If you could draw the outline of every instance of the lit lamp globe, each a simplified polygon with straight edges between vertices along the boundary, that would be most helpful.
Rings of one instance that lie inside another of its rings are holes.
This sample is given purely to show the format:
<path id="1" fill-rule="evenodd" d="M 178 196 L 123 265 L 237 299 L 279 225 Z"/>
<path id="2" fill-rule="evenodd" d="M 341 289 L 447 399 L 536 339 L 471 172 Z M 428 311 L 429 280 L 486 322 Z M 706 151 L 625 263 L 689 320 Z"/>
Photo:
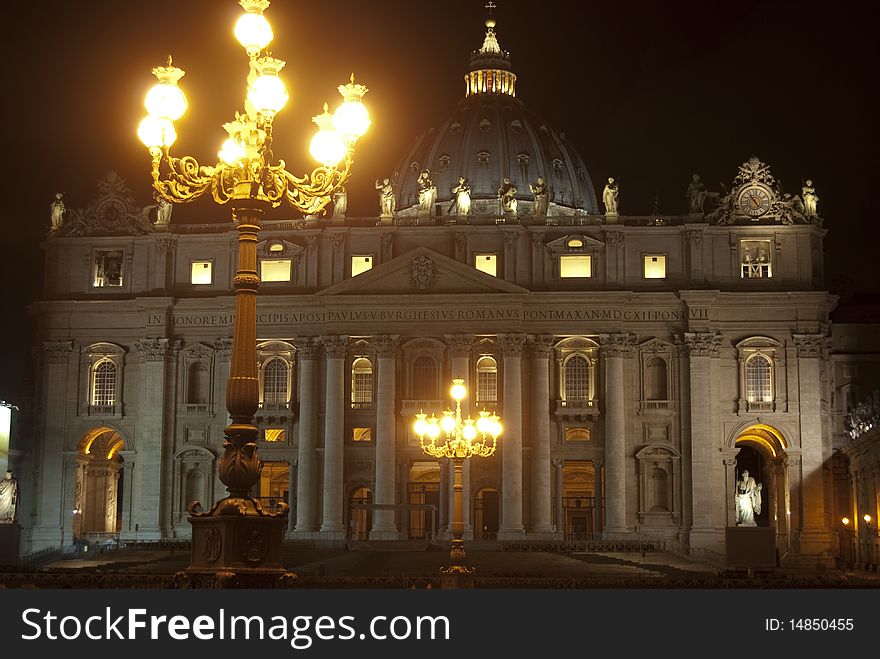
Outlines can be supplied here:
<path id="1" fill-rule="evenodd" d="M 476 428 L 472 419 L 468 418 L 465 422 L 465 425 L 462 431 L 463 436 L 466 441 L 469 442 L 473 441 L 476 437 L 478 433 Z"/>
<path id="2" fill-rule="evenodd" d="M 283 82 L 277 75 L 284 66 L 285 62 L 275 58 L 265 57 L 254 60 L 258 75 L 249 88 L 247 98 L 256 111 L 266 115 L 273 116 L 285 106 L 289 99 L 289 95 Z"/>
<path id="3" fill-rule="evenodd" d="M 147 115 L 140 123 L 137 130 L 137 135 L 144 145 L 151 149 L 158 149 L 164 147 L 170 147 L 176 139 L 177 135 L 173 123 L 170 119 L 151 115 Z"/>
<path id="4" fill-rule="evenodd" d="M 169 57 L 167 66 L 154 68 L 152 72 L 160 81 L 148 91 L 145 100 L 145 107 L 148 113 L 155 117 L 166 118 L 173 121 L 182 117 L 188 106 L 186 96 L 180 88 L 177 83 L 185 74 L 183 70 L 171 65 L 171 58 Z"/>
<path id="5" fill-rule="evenodd" d="M 427 430 L 426 434 L 428 435 L 429 439 L 434 440 L 440 435 L 441 430 L 438 421 L 436 417 L 432 415 L 428 422 Z"/>
<path id="6" fill-rule="evenodd" d="M 489 417 L 489 412 L 484 410 L 479 413 L 480 415 L 476 422 L 476 427 L 478 431 L 482 434 L 491 434 L 492 423 Z"/>
<path id="7" fill-rule="evenodd" d="M 256 57 L 272 40 L 274 35 L 270 24 L 262 13 L 270 4 L 268 0 L 241 0 L 240 4 L 246 12 L 238 19 L 234 28 L 234 33 L 237 39 L 246 50 L 247 54 L 251 57 Z"/>
<path id="8" fill-rule="evenodd" d="M 366 86 L 354 83 L 354 74 L 352 74 L 350 83 L 337 87 L 344 100 L 341 106 L 336 110 L 333 120 L 336 131 L 348 141 L 352 143 L 365 134 L 371 124 L 368 112 L 361 99 L 368 90 Z"/>
<path id="9" fill-rule="evenodd" d="M 450 390 L 450 394 L 455 401 L 460 402 L 466 397 L 467 391 L 464 385 L 464 381 L 460 379 L 453 380 L 453 385 Z"/>
<path id="10" fill-rule="evenodd" d="M 426 413 L 421 412 L 416 415 L 417 419 L 415 423 L 413 428 L 415 433 L 420 437 L 424 436 L 426 434 L 428 425 L 426 421 Z"/>
<path id="11" fill-rule="evenodd" d="M 317 161 L 328 167 L 334 166 L 342 160 L 345 155 L 347 149 L 345 144 L 333 126 L 333 117 L 329 113 L 329 107 L 325 102 L 323 114 L 313 117 L 313 122 L 319 127 L 319 131 L 313 138 L 310 145 L 310 152 Z"/>
<path id="12" fill-rule="evenodd" d="M 218 154 L 219 159 L 224 163 L 228 165 L 236 165 L 245 157 L 246 153 L 244 148 L 235 140 L 229 137 L 223 144 Z"/>
<path id="13" fill-rule="evenodd" d="M 440 426 L 443 432 L 450 434 L 454 432 L 456 425 L 456 420 L 452 415 L 452 411 L 446 410 L 448 411 L 444 411 L 442 419 L 440 421 Z"/>

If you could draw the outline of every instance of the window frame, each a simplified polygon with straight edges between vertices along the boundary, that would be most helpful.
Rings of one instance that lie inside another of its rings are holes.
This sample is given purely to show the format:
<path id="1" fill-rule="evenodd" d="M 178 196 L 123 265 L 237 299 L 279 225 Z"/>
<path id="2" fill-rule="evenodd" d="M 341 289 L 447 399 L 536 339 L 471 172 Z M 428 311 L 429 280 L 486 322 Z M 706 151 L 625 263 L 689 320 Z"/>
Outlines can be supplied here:
<path id="1" fill-rule="evenodd" d="M 472 257 L 472 263 L 474 268 L 478 271 L 490 276 L 497 278 L 499 277 L 499 264 L 500 260 L 498 252 L 473 252 Z M 478 259 L 481 257 L 489 257 L 489 256 L 493 257 L 494 268 L 494 272 L 488 272 L 478 266 Z"/>
<path id="2" fill-rule="evenodd" d="M 189 285 L 197 287 L 204 287 L 213 286 L 216 280 L 214 275 L 215 265 L 215 261 L 212 257 L 211 259 L 190 259 L 189 276 Z M 209 269 L 210 281 L 206 282 L 194 282 L 194 269 L 197 264 L 209 264 Z"/>
<path id="3" fill-rule="evenodd" d="M 644 252 L 642 255 L 642 279 L 645 281 L 666 281 L 668 278 L 669 254 L 666 252 Z M 649 258 L 663 258 L 663 277 L 647 277 L 648 263 Z"/>
<path id="4" fill-rule="evenodd" d="M 376 372 L 372 359 L 367 355 L 360 354 L 353 357 L 350 367 L 350 384 L 349 405 L 351 409 L 371 409 L 375 406 Z M 365 375 L 366 371 L 358 373 L 355 366 L 362 361 L 369 364 L 369 377 L 364 379 L 365 382 L 369 382 L 369 399 L 356 400 L 357 388 L 357 375 Z"/>
<path id="5" fill-rule="evenodd" d="M 376 267 L 376 253 L 353 253 L 349 255 L 348 264 L 348 276 L 351 278 L 364 274 L 372 270 Z M 354 258 L 370 258 L 370 267 L 355 274 L 354 273 Z"/>

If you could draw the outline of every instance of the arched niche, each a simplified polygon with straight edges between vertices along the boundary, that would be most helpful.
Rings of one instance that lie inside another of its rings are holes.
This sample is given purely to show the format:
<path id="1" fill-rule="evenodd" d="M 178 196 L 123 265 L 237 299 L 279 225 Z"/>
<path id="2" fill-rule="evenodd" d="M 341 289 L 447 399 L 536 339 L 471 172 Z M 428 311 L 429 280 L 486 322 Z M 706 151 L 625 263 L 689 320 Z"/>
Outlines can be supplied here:
<path id="1" fill-rule="evenodd" d="M 647 527 L 669 527 L 679 525 L 681 520 L 681 455 L 674 447 L 660 445 L 647 445 L 636 453 L 639 475 L 639 508 L 638 517 L 640 525 Z"/>

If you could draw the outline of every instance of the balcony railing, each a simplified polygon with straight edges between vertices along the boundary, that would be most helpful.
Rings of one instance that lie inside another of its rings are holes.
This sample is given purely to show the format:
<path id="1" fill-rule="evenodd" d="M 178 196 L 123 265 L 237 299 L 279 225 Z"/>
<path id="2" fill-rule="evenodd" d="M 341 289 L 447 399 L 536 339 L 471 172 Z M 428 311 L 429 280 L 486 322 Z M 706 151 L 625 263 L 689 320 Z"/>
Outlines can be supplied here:
<path id="1" fill-rule="evenodd" d="M 411 416 L 421 412 L 429 414 L 433 412 L 438 414 L 450 405 L 443 400 L 439 399 L 428 400 L 410 399 L 405 399 L 401 401 L 401 415 L 407 416 Z"/>
<path id="2" fill-rule="evenodd" d="M 672 410 L 675 406 L 675 402 L 671 400 L 642 400 L 640 403 L 640 408 L 642 412 L 649 411 L 657 411 Z"/>
<path id="3" fill-rule="evenodd" d="M 599 415 L 598 400 L 594 399 L 566 399 L 564 400 L 557 400 L 556 411 L 557 416 L 576 416 Z"/>
<path id="4" fill-rule="evenodd" d="M 351 409 L 356 410 L 370 410 L 374 409 L 374 401 L 351 401 Z"/>
<path id="5" fill-rule="evenodd" d="M 263 402 L 259 403 L 259 410 L 266 412 L 282 412 L 291 410 L 290 400 L 285 402 Z"/>

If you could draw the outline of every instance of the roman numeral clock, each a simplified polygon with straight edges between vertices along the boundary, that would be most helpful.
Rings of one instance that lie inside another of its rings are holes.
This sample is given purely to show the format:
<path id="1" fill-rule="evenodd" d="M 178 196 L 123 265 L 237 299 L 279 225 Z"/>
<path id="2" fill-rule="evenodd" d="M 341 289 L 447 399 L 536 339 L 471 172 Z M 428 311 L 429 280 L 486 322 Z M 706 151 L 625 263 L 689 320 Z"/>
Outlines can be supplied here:
<path id="1" fill-rule="evenodd" d="M 771 207 L 771 201 L 774 196 L 773 191 L 764 185 L 758 184 L 752 184 L 743 187 L 740 191 L 736 204 L 739 213 L 753 219 L 758 219 L 767 213 Z"/>

